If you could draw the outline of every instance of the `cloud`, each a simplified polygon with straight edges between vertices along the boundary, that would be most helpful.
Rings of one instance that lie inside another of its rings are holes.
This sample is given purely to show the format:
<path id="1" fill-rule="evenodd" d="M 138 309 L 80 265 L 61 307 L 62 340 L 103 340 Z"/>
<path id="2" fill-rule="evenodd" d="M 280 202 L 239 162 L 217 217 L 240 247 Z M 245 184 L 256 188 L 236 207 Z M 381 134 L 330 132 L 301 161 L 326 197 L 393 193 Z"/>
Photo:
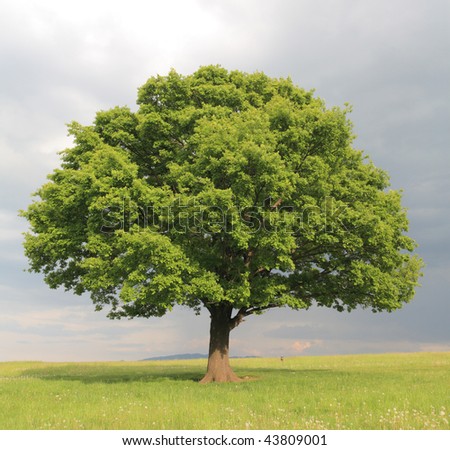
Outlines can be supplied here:
<path id="1" fill-rule="evenodd" d="M 421 345 L 419 350 L 425 352 L 450 352 L 450 344 L 434 344 L 436 343 L 426 344 L 426 343 Z"/>
<path id="2" fill-rule="evenodd" d="M 197 317 L 189 309 L 175 308 L 174 312 L 160 318 L 112 321 L 105 317 L 105 312 L 95 312 L 90 300 L 87 296 L 78 297 L 62 290 L 50 290 L 36 279 L 36 287 L 25 287 L 18 282 L 0 285 L 0 305 L 4 312 L 0 320 L 0 352 L 3 360 L 32 359 L 58 361 L 81 360 L 94 360 L 141 359 L 151 356 L 198 351 L 205 353 L 208 347 L 207 340 L 208 324 L 205 316 Z M 28 274 L 23 274 L 23 279 L 27 281 Z"/>
<path id="3" fill-rule="evenodd" d="M 359 340 L 376 344 L 382 346 L 388 342 L 399 341 L 406 341 L 416 343 L 426 342 L 431 339 L 437 343 L 444 343 L 449 341 L 449 334 L 445 319 L 441 319 L 436 310 L 424 311 L 427 305 L 414 302 L 401 310 L 391 313 L 382 313 L 374 314 L 367 310 L 357 310 L 350 313 L 339 313 L 333 310 L 329 311 L 312 310 L 298 314 L 297 324 L 294 323 L 294 317 L 279 324 L 275 322 L 264 334 L 268 338 L 305 341 L 319 340 L 336 341 L 354 341 Z M 428 327 L 432 322 L 434 326 L 433 331 Z M 421 320 L 428 315 L 426 322 Z M 443 310 L 448 306 L 443 305 Z M 422 314 L 417 311 L 422 309 Z"/>
<path id="4" fill-rule="evenodd" d="M 313 346 L 313 343 L 309 341 L 295 341 L 291 346 L 291 348 L 295 351 L 299 353 L 302 353 Z"/>
<path id="5" fill-rule="evenodd" d="M 25 231 L 25 227 L 19 228 L 17 226 L 17 214 L 7 210 L 0 209 L 0 242 L 3 250 L 7 244 L 12 242 L 16 243 L 22 241 L 22 232 Z"/>

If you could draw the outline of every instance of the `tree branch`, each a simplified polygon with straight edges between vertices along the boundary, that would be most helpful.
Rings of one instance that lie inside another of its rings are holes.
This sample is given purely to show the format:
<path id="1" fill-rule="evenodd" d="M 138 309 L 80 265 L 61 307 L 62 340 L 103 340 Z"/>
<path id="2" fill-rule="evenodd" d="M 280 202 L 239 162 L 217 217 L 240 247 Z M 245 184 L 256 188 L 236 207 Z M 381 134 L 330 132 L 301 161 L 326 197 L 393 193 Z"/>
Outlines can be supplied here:
<path id="1" fill-rule="evenodd" d="M 277 307 L 281 306 L 280 305 L 273 303 L 272 303 L 265 306 L 246 308 L 248 307 L 243 307 L 239 309 L 239 310 L 234 317 L 230 319 L 230 330 L 231 330 L 237 327 L 240 323 L 244 321 L 244 318 L 255 313 L 264 311 L 265 310 Z"/>
<path id="2" fill-rule="evenodd" d="M 239 310 L 234 317 L 230 319 L 230 330 L 232 330 L 238 326 L 244 319 L 247 316 L 252 313 L 248 313 L 246 306 L 239 309 Z"/>
<path id="3" fill-rule="evenodd" d="M 256 275 L 260 273 L 269 274 L 270 274 L 270 273 L 272 269 L 273 268 L 268 268 L 270 269 L 263 267 L 261 267 L 257 269 L 254 273 L 254 275 Z"/>
<path id="4" fill-rule="evenodd" d="M 251 260 L 254 255 L 254 251 L 251 249 L 250 248 L 246 254 L 244 254 L 244 266 L 248 268 L 250 266 Z"/>
<path id="5" fill-rule="evenodd" d="M 279 198 L 272 206 L 271 204 L 271 209 L 273 210 L 277 208 L 282 202 L 282 198 Z"/>

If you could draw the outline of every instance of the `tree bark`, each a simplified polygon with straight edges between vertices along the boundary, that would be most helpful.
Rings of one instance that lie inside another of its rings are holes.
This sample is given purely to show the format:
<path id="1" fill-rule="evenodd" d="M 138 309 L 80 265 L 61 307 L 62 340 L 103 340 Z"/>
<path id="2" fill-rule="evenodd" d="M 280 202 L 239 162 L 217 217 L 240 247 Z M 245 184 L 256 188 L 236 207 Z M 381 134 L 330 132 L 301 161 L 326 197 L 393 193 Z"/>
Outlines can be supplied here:
<path id="1" fill-rule="evenodd" d="M 233 308 L 229 305 L 218 305 L 209 307 L 211 320 L 210 327 L 210 339 L 208 361 L 207 372 L 200 383 L 219 382 L 237 382 L 241 380 L 233 371 L 229 363 L 229 337 L 231 329 L 234 328 L 231 318 Z"/>

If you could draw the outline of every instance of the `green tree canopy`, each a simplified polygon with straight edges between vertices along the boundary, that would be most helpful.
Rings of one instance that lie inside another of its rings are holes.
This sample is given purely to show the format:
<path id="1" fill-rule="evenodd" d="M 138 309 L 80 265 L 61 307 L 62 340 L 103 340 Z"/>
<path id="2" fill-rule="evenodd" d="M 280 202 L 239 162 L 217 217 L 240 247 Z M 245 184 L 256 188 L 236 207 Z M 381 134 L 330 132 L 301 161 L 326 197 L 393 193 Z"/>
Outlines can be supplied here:
<path id="1" fill-rule="evenodd" d="M 376 311 L 394 311 L 413 297 L 422 263 L 413 253 L 416 244 L 406 234 L 408 223 L 400 192 L 389 189 L 388 174 L 373 165 L 362 152 L 352 148 L 352 125 L 347 117 L 348 109 L 326 108 L 323 101 L 285 79 L 273 79 L 262 73 L 230 72 L 218 66 L 207 66 L 186 77 L 173 70 L 167 75 L 152 77 L 138 90 L 137 112 L 121 106 L 98 112 L 92 125 L 86 127 L 74 122 L 68 127 L 75 145 L 61 153 L 62 162 L 36 194 L 37 198 L 23 213 L 32 227 L 25 237 L 25 250 L 32 271 L 42 272 L 50 288 L 63 287 L 78 294 L 89 292 L 98 310 L 107 307 L 111 318 L 161 316 L 178 304 L 198 310 L 206 307 L 211 316 L 211 336 L 208 372 L 203 381 L 236 380 L 228 361 L 228 334 L 246 316 L 280 306 L 303 310 L 314 304 L 349 311 L 360 305 Z"/>

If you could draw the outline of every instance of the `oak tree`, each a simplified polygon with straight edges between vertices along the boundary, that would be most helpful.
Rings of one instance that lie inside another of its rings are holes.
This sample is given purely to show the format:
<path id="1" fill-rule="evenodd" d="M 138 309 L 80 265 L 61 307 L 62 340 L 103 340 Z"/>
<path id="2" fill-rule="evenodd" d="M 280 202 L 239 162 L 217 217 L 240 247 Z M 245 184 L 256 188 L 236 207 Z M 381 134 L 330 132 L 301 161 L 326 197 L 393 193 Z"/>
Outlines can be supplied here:
<path id="1" fill-rule="evenodd" d="M 247 317 L 274 308 L 287 307 L 298 310 L 315 305 L 350 311 L 360 306 L 376 311 L 394 311 L 413 298 L 422 263 L 414 253 L 415 242 L 405 234 L 408 223 L 400 192 L 389 189 L 389 177 L 351 144 L 354 138 L 347 108 L 327 108 L 322 100 L 287 79 L 273 79 L 264 74 L 225 70 L 219 66 L 206 66 L 187 76 L 171 71 L 168 75 L 152 77 L 138 90 L 138 108 L 118 107 L 98 112 L 91 126 L 83 126 L 73 121 L 68 128 L 75 144 L 61 153 L 61 164 L 37 192 L 37 199 L 22 213 L 31 225 L 24 244 L 31 271 L 42 272 L 50 288 L 63 287 L 77 294 L 89 293 L 97 309 L 109 308 L 109 318 L 162 316 L 177 304 L 187 306 L 198 312 L 205 307 L 211 317 L 208 369 L 203 381 L 238 381 L 229 364 L 229 333 Z"/>

